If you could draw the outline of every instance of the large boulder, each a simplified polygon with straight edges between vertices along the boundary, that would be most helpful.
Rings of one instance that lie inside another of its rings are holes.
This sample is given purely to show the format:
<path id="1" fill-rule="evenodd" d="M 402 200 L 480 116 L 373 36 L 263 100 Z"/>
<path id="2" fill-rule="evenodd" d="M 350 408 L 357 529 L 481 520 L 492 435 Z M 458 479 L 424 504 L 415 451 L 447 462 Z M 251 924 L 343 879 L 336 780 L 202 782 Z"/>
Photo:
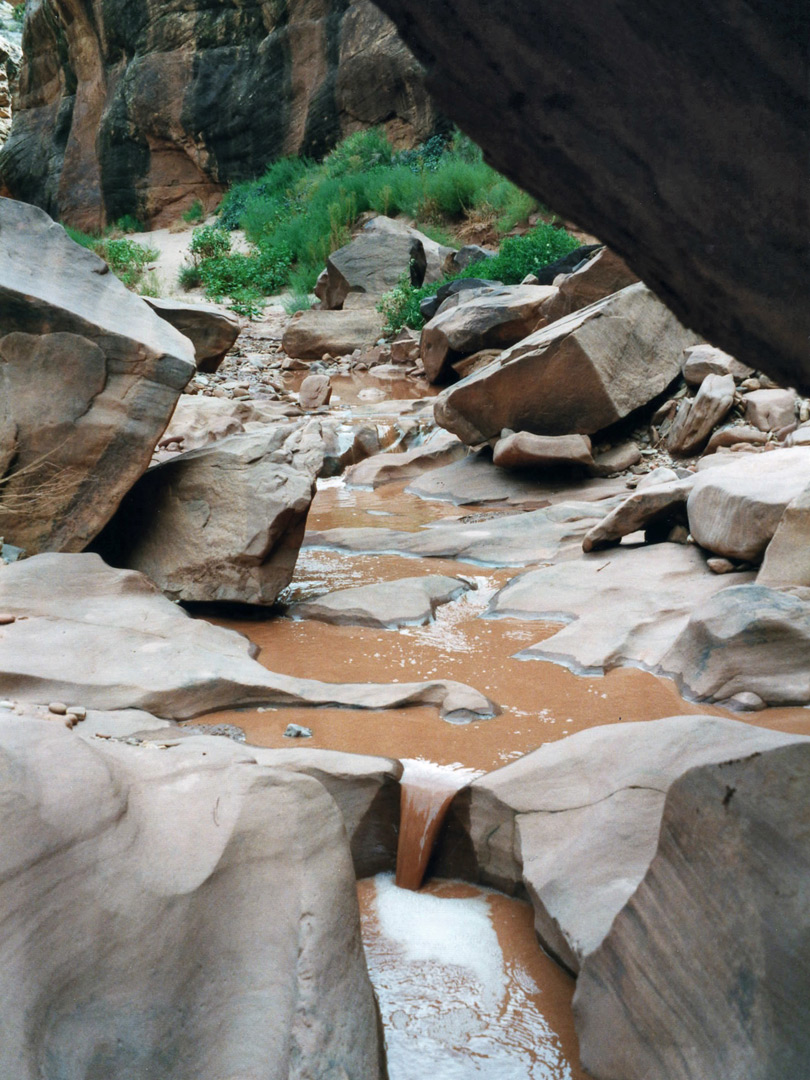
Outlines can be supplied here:
<path id="1" fill-rule="evenodd" d="M 687 508 L 690 530 L 697 543 L 718 555 L 759 562 L 787 507 L 810 484 L 810 447 L 794 447 L 758 454 L 732 455 L 735 460 L 699 473 L 688 499 Z"/>
<path id="2" fill-rule="evenodd" d="M 810 868 L 810 842 L 806 798 L 810 782 L 810 748 L 804 743 L 745 755 L 742 759 L 692 769 L 671 786 L 666 800 L 657 852 L 646 876 L 617 918 L 601 947 L 584 960 L 573 1006 L 583 1066 L 595 1080 L 649 1080 L 652 1076 L 674 1080 L 778 1080 L 805 1075 L 810 1057 L 810 998 L 807 992 L 810 963 L 810 930 L 806 894 Z"/>
<path id="3" fill-rule="evenodd" d="M 685 324 L 745 363 L 768 372 L 783 385 L 810 385 L 807 343 L 810 332 L 810 309 L 797 299 L 808 295 L 808 272 L 804 241 L 797 236 L 796 221 L 805 221 L 807 62 L 805 13 L 795 5 L 753 0 L 742 21 L 735 0 L 723 0 L 709 10 L 695 5 L 674 20 L 667 0 L 629 6 L 621 0 L 607 0 L 596 9 L 585 0 L 538 10 L 535 0 L 446 0 L 439 5 L 412 0 L 379 0 L 428 70 L 427 85 L 441 107 L 485 149 L 492 164 L 557 212 L 595 234 L 615 250 Z M 487 96 L 470 93 L 470 72 L 487 83 Z"/>
<path id="4" fill-rule="evenodd" d="M 337 590 L 295 605 L 287 612 L 295 619 L 313 619 L 337 625 L 354 625 L 394 629 L 406 626 L 424 625 L 432 621 L 437 608 L 459 598 L 471 588 L 470 583 L 461 579 L 436 574 L 395 580 Z"/>
<path id="5" fill-rule="evenodd" d="M 438 244 L 416 229 L 396 220 L 380 216 L 369 221 L 353 240 L 327 257 L 325 278 L 319 282 L 316 292 L 326 309 L 342 309 L 351 295 L 352 305 L 365 304 L 373 307 L 382 295 L 395 287 L 403 275 L 408 275 L 414 288 L 441 279 L 443 260 L 455 250 Z"/>
<path id="6" fill-rule="evenodd" d="M 679 375 L 683 349 L 696 340 L 644 285 L 636 284 L 548 325 L 502 354 L 497 360 L 446 390 L 438 399 L 435 409 L 436 421 L 472 445 L 499 435 L 504 427 L 546 435 L 593 434 L 623 418 L 661 393 Z"/>
<path id="7" fill-rule="evenodd" d="M 285 155 L 323 156 L 342 136 L 371 124 L 385 124 L 395 143 L 412 145 L 432 134 L 437 115 L 424 89 L 422 71 L 389 22 L 369 0 L 326 0 L 314 6 L 306 0 L 294 0 L 272 12 L 262 0 L 213 7 L 204 0 L 135 0 L 113 8 L 104 0 L 85 0 L 64 20 L 57 0 L 38 0 L 28 4 L 16 123 L 0 157 L 0 181 L 14 196 L 34 202 L 65 221 L 90 232 L 129 213 L 157 227 L 170 224 L 197 199 L 212 209 L 227 184 L 259 175 L 269 162 Z"/>
<path id="8" fill-rule="evenodd" d="M 405 481 L 418 477 L 423 473 L 463 457 L 468 452 L 466 447 L 454 436 L 439 429 L 428 437 L 425 441 L 402 452 L 387 452 L 373 455 L 347 469 L 345 479 L 347 486 L 373 489 L 395 481 Z"/>
<path id="9" fill-rule="evenodd" d="M 810 671 L 806 662 L 810 645 L 810 595 L 805 588 L 794 592 L 768 588 L 764 585 L 749 583 L 726 589 L 695 607 L 683 629 L 661 661 L 661 669 L 676 678 L 684 694 L 696 700 L 729 702 L 732 708 L 738 695 L 756 695 L 761 703 L 778 706 L 810 704 Z"/>
<path id="10" fill-rule="evenodd" d="M 491 348 L 505 348 L 525 338 L 545 322 L 541 314 L 542 305 L 557 292 L 553 286 L 520 285 L 487 291 L 487 295 L 464 299 L 464 293 L 459 294 L 460 303 L 448 310 L 441 311 L 427 323 L 422 332 L 421 345 L 421 357 L 427 379 L 434 383 L 445 380 L 453 363 L 467 355 Z"/>
<path id="11" fill-rule="evenodd" d="M 195 370 L 192 344 L 117 280 L 100 258 L 73 242 L 63 229 L 38 208 L 0 198 L 0 446 L 13 446 L 13 454 L 0 454 L 5 466 L 0 477 L 0 536 L 31 553 L 48 550 L 79 551 L 87 545 L 111 517 L 121 499 L 146 468 L 182 390 Z"/>
<path id="12" fill-rule="evenodd" d="M 184 610 L 161 594 L 143 574 L 110 569 L 94 554 L 45 554 L 10 565 L 0 565 L 0 609 L 15 620 L 0 628 L 0 682 L 6 695 L 37 704 L 64 700 L 103 710 L 139 708 L 168 719 L 182 719 L 239 705 L 328 705 L 376 709 L 416 704 L 436 705 L 444 717 L 456 722 L 492 717 L 498 710 L 483 694 L 452 680 L 389 684 L 333 684 L 274 673 L 255 661 L 256 647 L 240 634 L 188 616 Z"/>
<path id="13" fill-rule="evenodd" d="M 212 304 L 192 304 L 177 300 L 170 300 L 145 297 L 146 301 L 154 311 L 192 341 L 198 370 L 205 372 L 216 371 L 226 354 L 235 343 L 240 333 L 240 324 L 235 316 Z"/>
<path id="14" fill-rule="evenodd" d="M 704 377 L 694 398 L 685 398 L 680 402 L 677 413 L 667 438 L 667 447 L 674 456 L 687 456 L 697 454 L 705 447 L 716 425 L 722 422 L 733 406 L 735 397 L 735 382 L 731 373 L 723 375 L 708 374 Z"/>
<path id="15" fill-rule="evenodd" d="M 297 312 L 291 319 L 284 332 L 282 340 L 283 349 L 288 356 L 304 360 L 320 360 L 324 354 L 336 355 L 347 354 L 374 344 L 382 336 L 384 319 L 373 306 L 340 310 L 309 310 Z"/>
<path id="16" fill-rule="evenodd" d="M 810 483 L 787 506 L 780 520 L 773 537 L 766 549 L 764 559 L 757 578 L 759 584 L 774 587 L 799 586 L 810 587 Z"/>
<path id="17" fill-rule="evenodd" d="M 591 304 L 638 281 L 638 277 L 621 258 L 604 246 L 580 267 L 556 282 L 560 290 L 543 305 L 543 315 L 549 323 Z"/>
<path id="18" fill-rule="evenodd" d="M 256 432 L 230 436 L 210 446 L 187 452 L 149 470 L 132 490 L 95 546 L 112 565 L 138 570 L 147 575 L 170 599 L 186 601 L 235 602 L 270 605 L 291 581 L 315 488 L 316 470 L 310 470 L 284 442 L 297 433 L 287 425 L 275 425 Z"/>
<path id="19" fill-rule="evenodd" d="M 0 812 L 4 834 L 15 839 L 3 845 L 0 892 L 2 916 L 0 996 L 5 1034 L 0 1044 L 0 1073 L 24 1080 L 47 1074 L 77 1080 L 93 1076 L 248 1076 L 270 1080 L 298 1076 L 383 1078 L 386 1074 L 375 1000 L 363 955 L 353 869 L 341 815 L 322 785 L 312 778 L 262 766 L 226 740 L 189 739 L 156 751 L 112 739 L 84 741 L 57 721 L 0 713 L 0 748 L 5 778 Z"/>
<path id="20" fill-rule="evenodd" d="M 670 785 L 691 766 L 726 760 L 798 741 L 802 738 L 718 717 L 696 715 L 594 727 L 549 744 L 473 782 L 454 798 L 433 868 L 437 874 L 481 882 L 508 892 L 527 893 L 535 908 L 535 923 L 542 945 L 573 972 L 602 943 L 616 917 L 642 880 L 655 854 L 665 797 Z M 624 1074 L 616 1072 L 609 1080 L 619 1080 Z"/>

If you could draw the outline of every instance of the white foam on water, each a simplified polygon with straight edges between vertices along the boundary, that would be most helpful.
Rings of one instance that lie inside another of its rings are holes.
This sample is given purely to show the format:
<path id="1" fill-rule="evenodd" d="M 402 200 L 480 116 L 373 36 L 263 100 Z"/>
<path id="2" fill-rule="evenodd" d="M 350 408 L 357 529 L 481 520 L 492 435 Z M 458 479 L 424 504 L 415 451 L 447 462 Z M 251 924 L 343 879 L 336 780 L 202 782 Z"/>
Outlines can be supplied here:
<path id="1" fill-rule="evenodd" d="M 484 894 L 468 899 L 445 898 L 398 889 L 388 874 L 375 878 L 377 926 L 365 926 L 364 935 L 369 971 L 378 996 L 386 1037 L 390 1080 L 504 1080 L 572 1080 L 557 1037 L 527 995 L 537 990 L 529 976 L 519 968 L 507 970 Z"/>

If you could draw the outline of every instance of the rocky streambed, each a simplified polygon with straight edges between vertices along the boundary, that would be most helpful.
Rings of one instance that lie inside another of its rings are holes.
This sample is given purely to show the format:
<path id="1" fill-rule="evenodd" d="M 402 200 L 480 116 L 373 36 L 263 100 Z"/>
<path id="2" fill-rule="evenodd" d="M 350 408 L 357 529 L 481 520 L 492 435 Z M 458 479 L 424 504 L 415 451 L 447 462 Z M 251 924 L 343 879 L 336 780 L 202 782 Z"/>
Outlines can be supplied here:
<path id="1" fill-rule="evenodd" d="M 381 222 L 362 239 L 364 259 L 330 256 L 320 309 L 289 317 L 274 307 L 255 325 L 175 299 L 148 307 L 39 212 L 0 199 L 0 229 L 14 241 L 0 250 L 0 465 L 0 729 L 5 845 L 2 868 L 2 1070 L 7 1075 L 221 1077 L 411 1078 L 415 1059 L 438 1077 L 759 1078 L 794 1074 L 808 1055 L 805 994 L 808 746 L 808 401 L 695 338 L 603 247 L 553 277 L 510 288 L 482 280 L 432 313 L 424 333 L 383 340 L 369 282 L 370 245 L 384 264 L 423 243 L 407 225 Z M 48 259 L 28 259 L 33 236 Z"/>

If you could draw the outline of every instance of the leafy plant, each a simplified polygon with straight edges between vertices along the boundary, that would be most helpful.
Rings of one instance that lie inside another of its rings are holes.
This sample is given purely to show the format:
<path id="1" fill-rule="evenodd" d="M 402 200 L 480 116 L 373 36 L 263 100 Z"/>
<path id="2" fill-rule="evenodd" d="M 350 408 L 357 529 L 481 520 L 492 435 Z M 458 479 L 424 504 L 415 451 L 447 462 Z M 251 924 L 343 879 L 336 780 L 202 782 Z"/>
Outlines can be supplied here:
<path id="1" fill-rule="evenodd" d="M 196 224 L 202 222 L 205 216 L 205 211 L 201 201 L 197 199 L 190 205 L 182 215 L 183 220 L 189 224 Z"/>
<path id="2" fill-rule="evenodd" d="M 198 265 L 186 265 L 181 268 L 178 275 L 178 283 L 184 290 L 188 290 L 202 286 L 202 279 Z"/>
<path id="3" fill-rule="evenodd" d="M 107 233 L 109 235 L 140 233 L 146 231 L 145 225 L 133 215 L 128 214 L 121 217 L 108 228 Z"/>
<path id="4" fill-rule="evenodd" d="M 224 257 L 230 253 L 231 245 L 231 239 L 228 231 L 212 226 L 205 226 L 194 230 L 189 250 L 195 262 Z"/>

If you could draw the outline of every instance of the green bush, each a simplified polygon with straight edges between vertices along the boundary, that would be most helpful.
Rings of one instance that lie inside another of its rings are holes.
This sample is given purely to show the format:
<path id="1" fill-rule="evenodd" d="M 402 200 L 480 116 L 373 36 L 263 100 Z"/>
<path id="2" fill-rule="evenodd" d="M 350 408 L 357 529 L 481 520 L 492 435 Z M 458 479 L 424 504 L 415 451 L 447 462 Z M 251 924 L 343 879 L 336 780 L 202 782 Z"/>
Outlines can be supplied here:
<path id="1" fill-rule="evenodd" d="M 126 238 L 114 238 L 106 237 L 95 242 L 94 251 L 107 262 L 114 274 L 130 289 L 134 291 L 141 285 L 148 265 L 159 257 L 159 251 Z"/>
<path id="2" fill-rule="evenodd" d="M 138 219 L 134 215 L 128 214 L 121 217 L 108 228 L 107 233 L 112 235 L 119 234 L 141 233 L 146 231 L 146 226 Z"/>
<path id="3" fill-rule="evenodd" d="M 197 198 L 182 215 L 183 220 L 189 224 L 196 224 L 202 222 L 205 216 L 205 211 L 201 201 Z"/>
<path id="4" fill-rule="evenodd" d="M 188 290 L 202 286 L 202 279 L 198 265 L 188 265 L 181 268 L 178 275 L 178 283 L 184 290 Z"/>
<path id="5" fill-rule="evenodd" d="M 191 243 L 189 249 L 195 262 L 224 257 L 230 253 L 231 245 L 231 239 L 228 231 L 212 226 L 206 226 L 194 230 Z"/>

